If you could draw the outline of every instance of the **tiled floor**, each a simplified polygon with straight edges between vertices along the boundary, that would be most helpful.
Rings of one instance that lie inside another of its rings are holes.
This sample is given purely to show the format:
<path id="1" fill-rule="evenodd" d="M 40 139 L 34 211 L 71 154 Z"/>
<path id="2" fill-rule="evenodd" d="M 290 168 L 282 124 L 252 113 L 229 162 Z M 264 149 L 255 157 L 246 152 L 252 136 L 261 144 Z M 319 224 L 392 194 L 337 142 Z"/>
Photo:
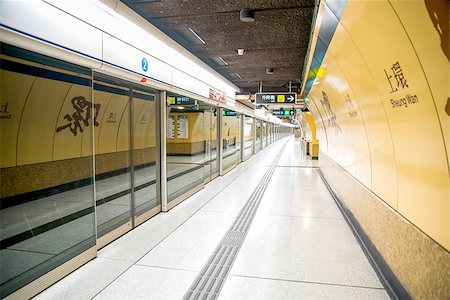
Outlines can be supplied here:
<path id="1" fill-rule="evenodd" d="M 316 162 L 302 156 L 299 141 L 291 137 L 261 201 L 252 225 L 218 299 L 390 299 L 386 293 L 327 190 L 314 167 Z M 261 179 L 273 158 L 285 143 L 281 140 L 225 175 L 211 182 L 202 190 L 167 213 L 161 213 L 111 244 L 100 250 L 97 258 L 62 280 L 36 297 L 40 299 L 181 299 Z"/>

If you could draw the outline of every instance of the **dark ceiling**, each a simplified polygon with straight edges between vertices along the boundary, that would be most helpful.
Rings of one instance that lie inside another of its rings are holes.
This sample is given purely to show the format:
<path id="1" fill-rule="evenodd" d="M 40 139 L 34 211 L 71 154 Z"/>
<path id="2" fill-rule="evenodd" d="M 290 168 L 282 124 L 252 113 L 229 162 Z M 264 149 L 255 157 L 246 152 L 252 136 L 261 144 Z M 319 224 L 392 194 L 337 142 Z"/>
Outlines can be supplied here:
<path id="1" fill-rule="evenodd" d="M 191 52 L 201 59 L 239 87 L 242 94 L 254 93 L 258 91 L 258 83 L 262 81 L 263 91 L 288 91 L 289 81 L 292 81 L 292 91 L 298 91 L 301 87 L 301 76 L 310 36 L 315 0 L 250 0 L 244 1 L 232 0 L 121 0 L 127 5 Z M 250 23 L 240 22 L 239 12 L 243 9 L 251 9 L 255 11 L 255 21 Z M 238 56 L 237 52 L 238 47 L 245 49 L 244 56 Z M 265 68 L 273 68 L 273 74 L 267 76 Z M 204 43 L 192 33 L 191 29 L 202 39 Z"/>

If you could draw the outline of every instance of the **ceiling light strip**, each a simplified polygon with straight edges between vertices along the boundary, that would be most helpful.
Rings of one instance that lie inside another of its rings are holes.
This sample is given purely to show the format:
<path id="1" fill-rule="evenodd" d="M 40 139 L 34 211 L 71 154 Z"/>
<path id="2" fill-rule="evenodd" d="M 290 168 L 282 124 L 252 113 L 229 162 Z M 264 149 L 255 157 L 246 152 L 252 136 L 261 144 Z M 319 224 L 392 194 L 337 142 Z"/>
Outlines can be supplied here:
<path id="1" fill-rule="evenodd" d="M 204 44 L 206 44 L 204 40 L 191 28 L 190 27 L 188 28 L 200 41 Z"/>
<path id="2" fill-rule="evenodd" d="M 217 57 L 227 66 L 228 66 L 228 63 L 221 57 Z"/>

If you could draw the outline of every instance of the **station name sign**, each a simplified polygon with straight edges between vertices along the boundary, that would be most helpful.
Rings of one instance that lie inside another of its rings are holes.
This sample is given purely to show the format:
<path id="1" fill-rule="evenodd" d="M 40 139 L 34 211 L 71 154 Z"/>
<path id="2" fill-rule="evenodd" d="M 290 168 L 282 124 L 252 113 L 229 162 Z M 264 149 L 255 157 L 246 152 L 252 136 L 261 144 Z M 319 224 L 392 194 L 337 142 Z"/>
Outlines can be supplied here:
<path id="1" fill-rule="evenodd" d="M 255 105 L 274 104 L 294 104 L 296 103 L 297 95 L 296 93 L 256 93 L 255 96 Z"/>

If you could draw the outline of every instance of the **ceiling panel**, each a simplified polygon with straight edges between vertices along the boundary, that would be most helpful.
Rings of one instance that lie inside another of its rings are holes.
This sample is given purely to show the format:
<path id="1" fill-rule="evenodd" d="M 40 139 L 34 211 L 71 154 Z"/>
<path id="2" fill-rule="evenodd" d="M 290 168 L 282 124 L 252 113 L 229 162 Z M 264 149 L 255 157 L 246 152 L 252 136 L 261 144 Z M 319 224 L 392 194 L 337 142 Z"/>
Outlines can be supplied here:
<path id="1" fill-rule="evenodd" d="M 123 2 L 216 70 L 231 81 L 241 88 L 241 93 L 246 94 L 258 91 L 258 83 L 262 81 L 263 91 L 287 91 L 287 82 L 292 81 L 294 90 L 300 87 L 299 83 L 308 46 L 314 9 L 315 0 L 302 0 L 296 1 L 280 0 L 245 1 L 229 0 L 146 0 L 134 1 L 124 0 Z M 249 23 L 241 22 L 239 18 L 240 9 L 253 9 L 255 13 L 255 21 Z M 238 47 L 245 49 L 244 56 L 238 56 L 237 52 Z M 266 68 L 273 68 L 275 72 L 271 75 L 265 74 Z"/>

